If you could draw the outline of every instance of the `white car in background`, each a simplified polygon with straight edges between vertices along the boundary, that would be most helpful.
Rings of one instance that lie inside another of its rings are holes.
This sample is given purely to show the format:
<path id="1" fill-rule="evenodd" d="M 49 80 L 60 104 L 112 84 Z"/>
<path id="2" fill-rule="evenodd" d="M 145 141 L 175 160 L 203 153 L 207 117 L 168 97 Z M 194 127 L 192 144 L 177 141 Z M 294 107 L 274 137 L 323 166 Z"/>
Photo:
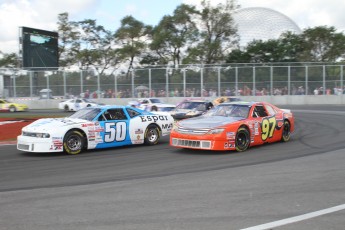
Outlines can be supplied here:
<path id="1" fill-rule="evenodd" d="M 77 111 L 84 108 L 94 106 L 103 105 L 105 104 L 95 102 L 88 99 L 78 98 L 76 99 L 71 99 L 59 103 L 58 107 L 60 110 L 69 111 Z"/>
<path id="2" fill-rule="evenodd" d="M 136 107 L 143 110 L 155 112 L 157 111 L 160 112 L 169 112 L 175 109 L 176 106 L 177 105 L 164 103 L 164 101 L 158 98 L 141 98 L 134 101 L 130 101 L 129 103 L 132 107 Z"/>

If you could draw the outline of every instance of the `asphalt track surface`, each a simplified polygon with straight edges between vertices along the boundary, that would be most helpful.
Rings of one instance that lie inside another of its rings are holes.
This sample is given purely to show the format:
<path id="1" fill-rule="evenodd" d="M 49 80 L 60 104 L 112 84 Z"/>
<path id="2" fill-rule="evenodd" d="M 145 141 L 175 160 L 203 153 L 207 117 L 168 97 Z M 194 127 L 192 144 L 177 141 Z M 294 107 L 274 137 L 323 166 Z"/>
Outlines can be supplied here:
<path id="1" fill-rule="evenodd" d="M 26 153 L 18 151 L 14 145 L 0 146 L 0 229 L 243 229 L 345 204 L 345 106 L 336 105 L 324 106 L 283 106 L 292 109 L 295 115 L 296 130 L 290 142 L 265 145 L 251 148 L 243 153 L 229 152 L 196 151 L 169 147 L 169 138 L 165 136 L 157 146 L 133 146 L 101 150 L 88 151 L 73 157 L 62 153 Z M 279 226 L 273 229 L 345 229 L 344 209 L 333 213 Z"/>

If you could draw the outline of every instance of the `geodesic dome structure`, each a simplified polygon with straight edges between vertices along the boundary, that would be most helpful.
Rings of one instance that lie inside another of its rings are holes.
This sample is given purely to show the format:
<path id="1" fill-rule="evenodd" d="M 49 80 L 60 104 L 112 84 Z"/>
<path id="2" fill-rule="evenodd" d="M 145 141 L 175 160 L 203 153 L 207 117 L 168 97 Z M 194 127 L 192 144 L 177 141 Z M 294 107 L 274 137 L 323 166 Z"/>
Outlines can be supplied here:
<path id="1" fill-rule="evenodd" d="M 270 39 L 278 39 L 281 34 L 285 32 L 290 31 L 297 34 L 301 33 L 301 30 L 295 22 L 285 15 L 277 11 L 268 8 L 260 7 L 250 7 L 241 9 L 235 12 L 234 16 L 234 20 L 237 25 L 238 30 L 238 34 L 240 37 L 240 47 L 246 46 L 250 42 L 254 40 L 261 40 L 266 41 Z"/>

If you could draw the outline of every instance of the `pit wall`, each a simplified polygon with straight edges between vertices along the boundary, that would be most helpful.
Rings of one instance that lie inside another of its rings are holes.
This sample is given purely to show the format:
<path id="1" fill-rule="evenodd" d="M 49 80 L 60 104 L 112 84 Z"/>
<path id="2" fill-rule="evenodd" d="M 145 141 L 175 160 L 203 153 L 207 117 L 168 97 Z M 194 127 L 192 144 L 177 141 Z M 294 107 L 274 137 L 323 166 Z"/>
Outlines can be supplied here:
<path id="1" fill-rule="evenodd" d="M 345 95 L 309 95 L 305 96 L 299 95 L 294 96 L 241 96 L 240 98 L 245 101 L 263 101 L 271 103 L 275 105 L 295 105 L 332 104 L 345 105 Z M 58 109 L 58 103 L 65 100 L 63 99 L 38 99 L 16 98 L 7 98 L 12 102 L 28 104 L 29 109 Z M 112 105 L 114 104 L 121 105 L 127 105 L 129 101 L 135 100 L 135 98 L 102 98 L 98 99 L 94 99 L 94 101 Z M 168 98 L 160 98 L 166 103 L 173 104 L 177 104 L 186 98 L 180 97 L 170 97 Z M 204 98 L 212 101 L 215 98 Z"/>

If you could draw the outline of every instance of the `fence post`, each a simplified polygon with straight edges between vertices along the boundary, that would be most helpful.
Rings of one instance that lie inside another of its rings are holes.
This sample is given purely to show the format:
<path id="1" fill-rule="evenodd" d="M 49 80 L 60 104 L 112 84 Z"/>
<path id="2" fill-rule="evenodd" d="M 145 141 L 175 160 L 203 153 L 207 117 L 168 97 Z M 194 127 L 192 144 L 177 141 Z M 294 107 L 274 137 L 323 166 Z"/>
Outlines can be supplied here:
<path id="1" fill-rule="evenodd" d="M 270 69 L 270 94 L 272 97 L 274 93 L 273 88 L 273 67 L 271 64 Z"/>
<path id="2" fill-rule="evenodd" d="M 345 66 L 341 65 L 340 68 L 340 81 L 341 79 L 340 85 L 341 91 L 343 96 L 344 92 L 342 91 L 344 90 L 343 86 L 344 88 L 343 79 L 343 67 Z"/>
<path id="3" fill-rule="evenodd" d="M 33 73 L 32 71 L 29 72 L 29 76 L 30 90 L 30 97 L 33 97 L 33 75 L 32 77 Z"/>
<path id="4" fill-rule="evenodd" d="M 131 72 L 131 80 L 132 94 L 132 98 L 136 97 L 133 95 L 135 95 L 134 92 L 134 69 L 132 69 Z"/>
<path id="5" fill-rule="evenodd" d="M 308 66 L 305 66 L 305 95 L 308 95 L 309 90 L 308 81 Z"/>
<path id="6" fill-rule="evenodd" d="M 201 87 L 200 93 L 200 97 L 203 97 L 203 74 L 204 66 L 202 66 L 200 73 L 200 89 Z"/>
<path id="7" fill-rule="evenodd" d="M 291 93 L 291 66 L 288 66 L 288 94 L 290 97 Z"/>
<path id="8" fill-rule="evenodd" d="M 152 89 L 151 80 L 151 69 L 149 69 L 149 95 L 147 96 L 151 97 L 152 96 L 151 93 Z"/>
<path id="9" fill-rule="evenodd" d="M 326 69 L 324 64 L 323 67 L 323 95 L 327 94 L 326 93 L 326 81 L 325 83 L 326 77 Z"/>
<path id="10" fill-rule="evenodd" d="M 254 65 L 253 67 L 253 91 L 252 96 L 256 96 L 256 80 L 255 82 L 256 78 L 255 80 L 256 70 Z"/>
<path id="11" fill-rule="evenodd" d="M 64 89 L 64 96 L 68 94 L 66 94 L 67 92 L 66 86 L 67 88 L 66 79 L 66 71 L 63 71 L 63 75 Z M 83 92 L 82 90 L 81 93 Z"/>
<path id="12" fill-rule="evenodd" d="M 183 72 L 183 96 L 186 97 L 186 70 L 184 67 Z"/>
<path id="13" fill-rule="evenodd" d="M 235 92 L 236 90 L 235 95 L 235 96 L 239 96 L 238 93 L 238 68 L 236 65 L 235 70 Z"/>
<path id="14" fill-rule="evenodd" d="M 221 96 L 221 88 L 220 90 L 221 86 L 221 80 L 220 75 L 221 67 L 219 67 L 218 70 L 218 96 Z"/>

